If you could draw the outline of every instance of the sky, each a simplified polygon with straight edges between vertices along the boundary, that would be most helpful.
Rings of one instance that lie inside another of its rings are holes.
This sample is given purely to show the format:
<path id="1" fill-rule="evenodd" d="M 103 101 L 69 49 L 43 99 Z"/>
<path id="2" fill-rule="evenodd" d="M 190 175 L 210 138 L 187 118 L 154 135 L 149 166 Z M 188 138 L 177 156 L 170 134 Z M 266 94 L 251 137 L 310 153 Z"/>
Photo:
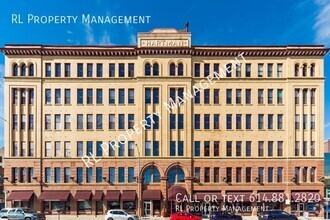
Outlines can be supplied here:
<path id="1" fill-rule="evenodd" d="M 186 21 L 189 21 L 189 30 L 192 34 L 192 45 L 285 45 L 308 44 L 323 44 L 330 48 L 330 0 L 229 0 L 210 0 L 206 1 L 196 0 L 183 1 L 173 0 L 160 1 L 150 0 L 31 0 L 2 0 L 0 8 L 0 48 L 9 43 L 26 44 L 49 44 L 72 45 L 136 45 L 136 32 L 145 32 L 158 27 L 171 27 L 179 29 L 184 29 Z M 38 16 L 49 15 L 81 16 L 83 13 L 97 15 L 128 15 L 151 16 L 148 24 L 84 24 L 80 22 L 68 24 L 28 24 L 26 20 L 24 24 L 12 24 L 12 14 L 21 14 L 22 19 L 26 18 L 29 14 Z M 325 138 L 330 138 L 330 94 L 330 80 L 325 81 Z M 4 56 L 0 53 L 0 117 L 3 117 L 3 94 Z M 330 55 L 326 55 L 325 60 L 325 76 L 330 75 Z M 0 119 L 0 146 L 3 146 L 3 133 L 4 121 Z"/>

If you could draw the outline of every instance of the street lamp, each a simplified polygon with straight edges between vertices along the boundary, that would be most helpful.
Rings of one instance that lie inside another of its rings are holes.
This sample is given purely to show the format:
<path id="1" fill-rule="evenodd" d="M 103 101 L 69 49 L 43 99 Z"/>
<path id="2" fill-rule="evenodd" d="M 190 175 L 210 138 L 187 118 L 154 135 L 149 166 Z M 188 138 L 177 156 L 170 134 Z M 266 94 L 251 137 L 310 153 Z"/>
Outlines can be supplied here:
<path id="1" fill-rule="evenodd" d="M 140 194 L 140 152 L 137 144 L 135 144 L 136 149 L 137 147 L 138 157 L 138 181 L 137 179 L 138 183 L 138 219 L 140 220 L 141 213 L 141 209 Z"/>

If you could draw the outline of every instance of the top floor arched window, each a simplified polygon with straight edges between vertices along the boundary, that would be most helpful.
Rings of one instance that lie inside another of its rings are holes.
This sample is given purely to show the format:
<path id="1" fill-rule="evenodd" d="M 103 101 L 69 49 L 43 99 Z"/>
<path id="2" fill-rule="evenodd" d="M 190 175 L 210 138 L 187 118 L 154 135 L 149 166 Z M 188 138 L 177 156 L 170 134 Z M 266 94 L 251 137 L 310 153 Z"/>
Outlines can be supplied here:
<path id="1" fill-rule="evenodd" d="M 175 76 L 175 65 L 176 64 L 172 63 L 170 65 L 170 76 Z"/>
<path id="2" fill-rule="evenodd" d="M 13 65 L 13 69 L 12 74 L 14 76 L 18 76 L 18 65 L 16 63 Z"/>
<path id="3" fill-rule="evenodd" d="M 303 64 L 302 73 L 303 71 L 303 76 L 307 76 L 307 64 Z"/>
<path id="4" fill-rule="evenodd" d="M 26 76 L 26 66 L 24 63 L 21 67 L 21 76 Z"/>
<path id="5" fill-rule="evenodd" d="M 35 65 L 31 64 L 29 66 L 29 76 L 34 76 L 34 66 Z"/>
<path id="6" fill-rule="evenodd" d="M 310 75 L 311 77 L 315 76 L 315 65 L 316 64 L 312 63 L 310 69 Z"/>
<path id="7" fill-rule="evenodd" d="M 295 64 L 295 76 L 299 76 L 299 64 Z"/>
<path id="8" fill-rule="evenodd" d="M 151 74 L 151 67 L 150 63 L 146 63 L 145 66 L 145 76 L 150 76 Z"/>
<path id="9" fill-rule="evenodd" d="M 174 167 L 172 167 L 168 172 L 168 183 L 173 183 L 184 182 L 185 176 L 183 171 L 180 167 L 176 166 Z"/>
<path id="10" fill-rule="evenodd" d="M 184 64 L 180 63 L 178 65 L 178 76 L 183 76 L 183 69 L 184 71 L 183 65 Z"/>
<path id="11" fill-rule="evenodd" d="M 157 168 L 155 167 L 151 167 L 149 168 L 144 172 L 143 179 L 144 183 L 159 182 L 160 182 L 160 174 Z"/>
<path id="12" fill-rule="evenodd" d="M 158 63 L 154 63 L 153 66 L 153 76 L 159 76 L 159 64 Z"/>

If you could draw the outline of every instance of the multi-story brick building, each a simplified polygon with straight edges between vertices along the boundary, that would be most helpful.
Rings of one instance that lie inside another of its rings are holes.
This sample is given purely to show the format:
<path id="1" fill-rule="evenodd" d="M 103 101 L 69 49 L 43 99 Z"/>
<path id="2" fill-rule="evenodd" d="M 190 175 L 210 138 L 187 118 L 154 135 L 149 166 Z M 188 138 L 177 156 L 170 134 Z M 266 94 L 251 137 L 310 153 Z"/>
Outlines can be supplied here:
<path id="1" fill-rule="evenodd" d="M 6 123 L 5 144 L 6 148 L 5 189 L 9 191 L 8 206 L 30 206 L 39 211 L 50 212 L 58 209 L 71 214 L 102 214 L 106 209 L 121 208 L 136 212 L 138 197 L 145 215 L 159 215 L 162 211 L 173 212 L 182 194 L 193 195 L 198 202 L 208 195 L 218 198 L 212 203 L 201 202 L 205 207 L 217 203 L 222 205 L 247 207 L 243 214 L 255 215 L 260 207 L 281 208 L 289 212 L 302 214 L 307 209 L 311 214 L 322 215 L 323 177 L 324 78 L 323 59 L 328 50 L 321 46 L 191 46 L 191 33 L 172 29 L 156 29 L 150 32 L 138 34 L 138 46 L 59 46 L 37 45 L 7 45 L 0 50 L 5 54 L 5 119 L 11 123 Z M 169 99 L 185 101 L 181 105 L 168 111 Z M 98 162 L 91 158 L 90 163 L 85 163 L 81 158 L 86 155 L 92 155 Z M 106 149 L 102 143 L 110 143 L 119 147 Z M 222 78 L 212 78 L 214 74 L 224 73 Z M 239 195 L 239 201 L 231 201 L 231 196 Z M 200 88 L 192 97 L 186 94 Z M 137 179 L 139 171 L 141 176 L 139 185 Z M 183 206 L 188 208 L 189 202 L 184 202 Z M 138 157 L 141 167 L 138 171 Z"/>

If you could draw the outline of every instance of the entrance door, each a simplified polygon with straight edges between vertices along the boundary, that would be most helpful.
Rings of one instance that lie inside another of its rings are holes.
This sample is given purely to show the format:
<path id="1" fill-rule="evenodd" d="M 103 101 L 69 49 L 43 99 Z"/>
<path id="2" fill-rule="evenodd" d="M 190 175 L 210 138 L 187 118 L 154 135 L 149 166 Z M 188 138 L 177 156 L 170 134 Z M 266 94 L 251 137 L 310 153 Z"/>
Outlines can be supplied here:
<path id="1" fill-rule="evenodd" d="M 307 210 L 306 205 L 306 203 L 299 203 L 299 216 L 303 216 L 304 212 Z"/>
<path id="2" fill-rule="evenodd" d="M 144 213 L 145 217 L 150 217 L 151 209 L 151 201 L 144 201 Z"/>

